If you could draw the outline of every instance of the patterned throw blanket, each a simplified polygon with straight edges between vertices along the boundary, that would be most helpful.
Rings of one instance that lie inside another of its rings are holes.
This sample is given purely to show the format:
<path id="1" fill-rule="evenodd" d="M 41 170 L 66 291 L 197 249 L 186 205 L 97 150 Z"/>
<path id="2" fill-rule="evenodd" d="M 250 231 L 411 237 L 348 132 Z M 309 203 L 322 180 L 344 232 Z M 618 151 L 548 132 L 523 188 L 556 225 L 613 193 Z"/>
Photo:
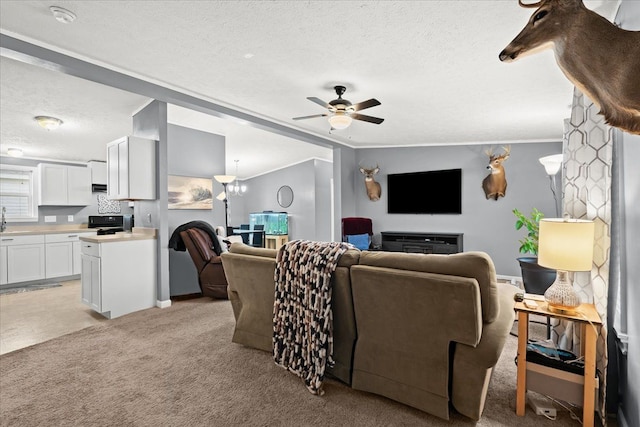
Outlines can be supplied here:
<path id="1" fill-rule="evenodd" d="M 308 390 L 313 394 L 323 395 L 322 385 L 327 364 L 333 365 L 333 345 L 331 300 L 332 296 L 331 277 L 337 266 L 340 257 L 351 245 L 338 242 L 315 242 L 303 240 L 294 240 L 281 247 L 276 258 L 275 285 L 273 355 L 276 364 L 296 374 L 303 379 Z"/>

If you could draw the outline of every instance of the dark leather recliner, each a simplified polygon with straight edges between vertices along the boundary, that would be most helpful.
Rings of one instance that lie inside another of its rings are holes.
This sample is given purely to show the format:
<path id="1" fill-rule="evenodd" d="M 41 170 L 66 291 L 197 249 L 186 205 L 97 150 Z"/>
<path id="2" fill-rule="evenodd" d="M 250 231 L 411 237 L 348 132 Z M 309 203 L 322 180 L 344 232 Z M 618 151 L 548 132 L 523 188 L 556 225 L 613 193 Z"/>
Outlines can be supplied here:
<path id="1" fill-rule="evenodd" d="M 227 282 L 220 256 L 216 254 L 212 248 L 212 242 L 210 236 L 204 231 L 197 228 L 191 228 L 180 232 L 184 244 L 194 263 L 198 273 L 199 284 L 203 295 L 213 298 L 222 299 L 228 299 L 227 290 Z"/>

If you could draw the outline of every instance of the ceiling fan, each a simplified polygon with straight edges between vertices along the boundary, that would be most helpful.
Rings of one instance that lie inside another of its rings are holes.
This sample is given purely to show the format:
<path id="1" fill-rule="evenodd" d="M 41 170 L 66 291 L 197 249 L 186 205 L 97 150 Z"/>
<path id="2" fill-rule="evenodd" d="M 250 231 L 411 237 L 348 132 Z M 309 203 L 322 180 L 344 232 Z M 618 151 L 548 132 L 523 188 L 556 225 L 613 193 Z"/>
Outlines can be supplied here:
<path id="1" fill-rule="evenodd" d="M 382 123 L 384 119 L 356 113 L 358 111 L 373 107 L 382 104 L 374 98 L 355 104 L 341 97 L 347 89 L 343 86 L 334 86 L 338 98 L 327 103 L 316 97 L 307 97 L 307 99 L 327 109 L 327 113 L 292 118 L 295 120 L 300 120 L 321 117 L 327 117 L 332 129 L 345 129 L 350 125 L 353 119 L 378 124 Z"/>

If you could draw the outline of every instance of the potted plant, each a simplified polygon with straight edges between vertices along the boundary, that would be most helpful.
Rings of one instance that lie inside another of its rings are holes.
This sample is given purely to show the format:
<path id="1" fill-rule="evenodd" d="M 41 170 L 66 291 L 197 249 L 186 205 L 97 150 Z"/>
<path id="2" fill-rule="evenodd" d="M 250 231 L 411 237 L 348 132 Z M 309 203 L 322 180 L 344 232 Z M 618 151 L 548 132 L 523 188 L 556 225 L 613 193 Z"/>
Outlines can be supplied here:
<path id="1" fill-rule="evenodd" d="M 545 215 L 534 207 L 530 216 L 526 216 L 517 209 L 512 210 L 516 218 L 515 227 L 517 231 L 524 228 L 528 231 L 525 238 L 519 241 L 521 245 L 519 249 L 520 253 L 527 254 L 527 252 L 533 256 L 526 256 L 517 258 L 520 264 L 525 292 L 529 293 L 542 295 L 551 284 L 555 281 L 557 271 L 540 266 L 537 261 L 539 229 L 539 222 Z"/>

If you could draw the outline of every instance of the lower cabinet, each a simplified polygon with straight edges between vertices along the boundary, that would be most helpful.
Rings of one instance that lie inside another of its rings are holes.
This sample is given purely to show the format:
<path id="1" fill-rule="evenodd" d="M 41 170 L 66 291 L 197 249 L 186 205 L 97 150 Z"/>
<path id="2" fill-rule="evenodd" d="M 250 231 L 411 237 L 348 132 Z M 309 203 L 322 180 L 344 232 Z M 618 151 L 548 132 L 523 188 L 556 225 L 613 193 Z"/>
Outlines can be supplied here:
<path id="1" fill-rule="evenodd" d="M 3 285 L 8 283 L 8 271 L 7 250 L 6 246 L 0 246 L 0 285 Z"/>
<path id="2" fill-rule="evenodd" d="M 44 235 L 24 235 L 26 236 L 0 237 L 0 247 L 2 247 L 2 271 L 6 272 L 6 283 L 22 282 L 36 280 L 40 280 L 45 278 L 45 262 Z M 5 273 L 1 273 L 0 275 L 4 277 Z"/>
<path id="3" fill-rule="evenodd" d="M 79 237 L 89 235 L 95 235 L 95 232 L 87 232 L 81 233 L 74 232 L 70 233 L 50 234 L 45 235 L 46 268 L 45 269 L 46 278 L 52 278 L 76 275 L 81 274 L 81 247 Z"/>
<path id="4" fill-rule="evenodd" d="M 156 239 L 151 239 L 102 242 L 98 243 L 81 239 L 82 263 L 81 281 L 82 295 L 82 302 L 107 318 L 113 318 L 144 309 L 154 307 L 156 302 Z"/>

